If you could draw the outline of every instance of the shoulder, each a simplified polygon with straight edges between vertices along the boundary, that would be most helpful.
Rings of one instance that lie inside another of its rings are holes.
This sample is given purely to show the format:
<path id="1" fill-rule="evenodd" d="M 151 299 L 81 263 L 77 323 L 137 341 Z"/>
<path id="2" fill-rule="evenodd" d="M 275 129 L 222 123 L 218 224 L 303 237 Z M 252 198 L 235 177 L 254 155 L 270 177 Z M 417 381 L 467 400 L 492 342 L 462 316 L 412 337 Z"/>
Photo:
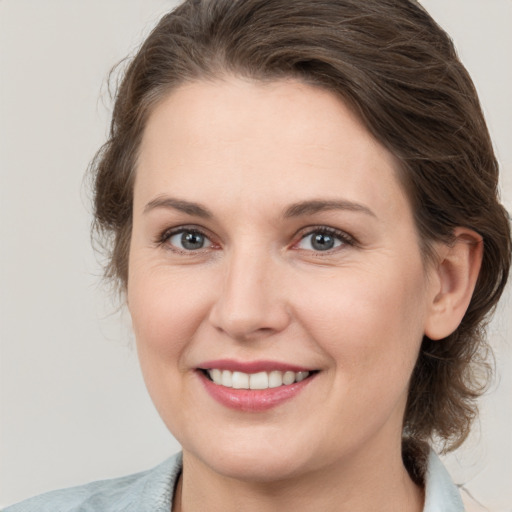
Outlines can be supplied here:
<path id="1" fill-rule="evenodd" d="M 3 512 L 143 512 L 168 512 L 171 506 L 174 487 L 182 466 L 181 454 L 176 454 L 155 468 L 139 473 L 118 478 L 94 482 L 85 485 L 54 491 L 37 496 L 6 508 Z"/>

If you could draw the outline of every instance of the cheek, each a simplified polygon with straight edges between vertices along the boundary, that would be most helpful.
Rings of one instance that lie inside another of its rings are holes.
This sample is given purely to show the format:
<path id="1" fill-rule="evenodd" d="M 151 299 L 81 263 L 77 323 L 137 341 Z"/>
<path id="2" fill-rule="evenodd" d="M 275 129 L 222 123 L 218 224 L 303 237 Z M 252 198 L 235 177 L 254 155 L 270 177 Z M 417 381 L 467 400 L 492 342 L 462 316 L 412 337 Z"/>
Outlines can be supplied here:
<path id="1" fill-rule="evenodd" d="M 315 339 L 332 359 L 340 379 L 353 380 L 355 385 L 375 389 L 380 382 L 397 380 L 397 385 L 402 386 L 409 378 L 416 360 L 423 334 L 425 311 L 424 302 L 425 292 L 422 268 L 417 265 L 409 271 L 399 266 L 395 272 L 391 267 L 385 272 L 351 272 L 339 277 L 333 276 L 326 293 L 311 292 L 303 299 L 301 310 L 311 337 Z"/>
<path id="2" fill-rule="evenodd" d="M 134 271 L 130 274 L 128 293 L 128 302 L 142 367 L 154 359 L 154 364 L 171 362 L 180 366 L 189 343 L 208 312 L 208 299 L 207 290 L 201 284 L 201 278 L 186 277 L 150 268 L 140 272 Z"/>
<path id="3" fill-rule="evenodd" d="M 188 385 L 191 375 L 186 363 L 191 344 L 207 312 L 205 289 L 200 287 L 193 279 L 183 279 L 158 269 L 148 270 L 142 272 L 132 272 L 129 279 L 128 300 L 136 341 L 139 362 L 147 389 L 155 406 L 164 422 L 173 433 L 180 432 L 183 427 L 180 422 L 183 421 L 182 415 L 175 412 L 185 410 L 182 401 L 186 400 Z"/>

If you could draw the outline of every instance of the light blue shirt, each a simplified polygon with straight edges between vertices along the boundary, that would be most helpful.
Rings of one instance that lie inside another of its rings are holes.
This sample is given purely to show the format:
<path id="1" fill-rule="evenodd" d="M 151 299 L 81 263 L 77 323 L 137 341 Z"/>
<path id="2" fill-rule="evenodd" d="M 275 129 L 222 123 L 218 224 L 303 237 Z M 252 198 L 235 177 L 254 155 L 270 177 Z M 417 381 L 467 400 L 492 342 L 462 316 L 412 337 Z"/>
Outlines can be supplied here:
<path id="1" fill-rule="evenodd" d="M 151 470 L 119 478 L 89 483 L 85 485 L 43 494 L 6 508 L 4 512 L 171 512 L 174 488 L 182 468 L 182 454 L 177 454 Z M 464 508 L 458 488 L 454 484 L 443 465 L 435 453 L 431 451 L 429 458 L 425 480 L 425 488 L 426 496 L 424 512 L 463 512 Z"/>

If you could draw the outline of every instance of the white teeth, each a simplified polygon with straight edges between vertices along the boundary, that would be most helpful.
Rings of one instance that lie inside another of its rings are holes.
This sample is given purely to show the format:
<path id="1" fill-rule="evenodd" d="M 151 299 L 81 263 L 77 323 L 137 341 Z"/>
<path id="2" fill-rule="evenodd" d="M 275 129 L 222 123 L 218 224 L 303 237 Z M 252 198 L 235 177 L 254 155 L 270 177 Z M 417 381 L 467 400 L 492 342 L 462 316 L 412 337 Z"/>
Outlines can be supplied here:
<path id="1" fill-rule="evenodd" d="M 265 372 L 260 372 L 255 374 L 251 374 L 249 379 L 250 389 L 267 389 L 269 386 L 269 375 Z"/>
<path id="2" fill-rule="evenodd" d="M 269 373 L 268 383 L 270 388 L 280 387 L 283 383 L 283 379 L 282 372 L 278 371 L 273 371 Z"/>
<path id="3" fill-rule="evenodd" d="M 228 370 L 223 370 L 222 373 L 221 384 L 226 387 L 232 387 L 232 372 Z"/>
<path id="4" fill-rule="evenodd" d="M 232 387 L 235 389 L 249 389 L 249 374 L 234 371 L 232 375 Z"/>
<path id="5" fill-rule="evenodd" d="M 299 382 L 307 378 L 311 373 L 307 371 L 296 372 L 288 371 L 284 372 L 280 371 L 262 372 L 251 374 L 241 372 L 215 369 L 206 370 L 212 381 L 216 384 L 235 389 L 247 389 L 258 390 L 270 388 L 274 388 Z"/>
<path id="6" fill-rule="evenodd" d="M 217 384 L 222 384 L 222 371 L 218 369 L 212 369 L 209 373 L 209 374 L 213 381 Z"/>
<path id="7" fill-rule="evenodd" d="M 288 385 L 292 384 L 295 380 L 295 373 L 291 371 L 286 371 L 283 376 L 283 383 L 284 385 Z"/>

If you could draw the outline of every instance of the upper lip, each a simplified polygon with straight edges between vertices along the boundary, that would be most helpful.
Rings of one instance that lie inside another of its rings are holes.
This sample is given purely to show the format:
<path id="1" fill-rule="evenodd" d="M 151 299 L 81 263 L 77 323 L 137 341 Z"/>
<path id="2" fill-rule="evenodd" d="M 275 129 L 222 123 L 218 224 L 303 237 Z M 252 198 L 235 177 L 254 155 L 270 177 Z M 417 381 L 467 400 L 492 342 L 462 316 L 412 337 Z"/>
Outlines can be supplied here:
<path id="1" fill-rule="evenodd" d="M 220 359 L 218 360 L 206 361 L 200 364 L 198 368 L 203 370 L 214 369 L 236 371 L 247 373 L 251 373 L 277 371 L 310 372 L 315 370 L 313 369 L 298 365 L 268 360 L 240 361 L 229 359 Z"/>

